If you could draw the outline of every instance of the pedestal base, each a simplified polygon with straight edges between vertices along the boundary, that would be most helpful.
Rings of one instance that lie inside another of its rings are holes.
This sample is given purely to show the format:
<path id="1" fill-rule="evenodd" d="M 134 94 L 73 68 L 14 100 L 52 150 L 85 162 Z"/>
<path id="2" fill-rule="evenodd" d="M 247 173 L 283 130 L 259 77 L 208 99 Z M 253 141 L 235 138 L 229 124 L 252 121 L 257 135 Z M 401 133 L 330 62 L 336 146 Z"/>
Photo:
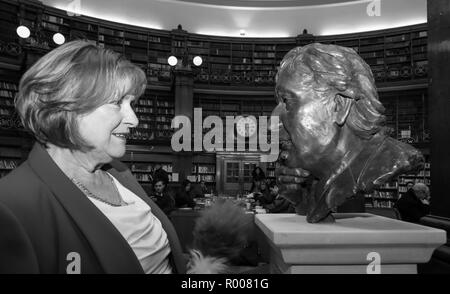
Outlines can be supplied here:
<path id="1" fill-rule="evenodd" d="M 262 230 L 271 246 L 271 272 L 276 273 L 340 273 L 356 273 L 360 274 L 373 273 L 417 273 L 417 264 L 428 262 L 435 248 L 446 242 L 446 232 L 441 230 L 364 213 L 346 213 L 342 214 L 335 214 L 336 222 L 331 224 L 311 224 L 306 222 L 306 217 L 293 214 L 268 214 L 256 215 L 255 221 L 258 227 Z"/>

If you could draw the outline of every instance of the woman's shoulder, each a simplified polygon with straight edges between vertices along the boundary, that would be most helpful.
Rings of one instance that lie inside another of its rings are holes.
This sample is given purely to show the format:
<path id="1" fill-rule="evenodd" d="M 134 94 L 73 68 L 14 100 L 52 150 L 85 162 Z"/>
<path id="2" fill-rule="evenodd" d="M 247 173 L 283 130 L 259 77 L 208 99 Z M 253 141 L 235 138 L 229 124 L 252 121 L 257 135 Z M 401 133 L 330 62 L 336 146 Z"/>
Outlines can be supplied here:
<path id="1" fill-rule="evenodd" d="M 35 185 L 39 183 L 39 179 L 37 175 L 33 172 L 27 160 L 20 165 L 5 176 L 0 179 L 0 194 L 5 191 L 11 189 L 21 190 L 26 189 L 34 189 Z"/>
<path id="2" fill-rule="evenodd" d="M 19 166 L 4 177 L 0 179 L 0 202 L 10 207 L 24 207 L 35 206 L 41 197 L 37 196 L 45 191 L 45 186 L 36 173 L 32 170 L 27 161 L 26 161 Z"/>

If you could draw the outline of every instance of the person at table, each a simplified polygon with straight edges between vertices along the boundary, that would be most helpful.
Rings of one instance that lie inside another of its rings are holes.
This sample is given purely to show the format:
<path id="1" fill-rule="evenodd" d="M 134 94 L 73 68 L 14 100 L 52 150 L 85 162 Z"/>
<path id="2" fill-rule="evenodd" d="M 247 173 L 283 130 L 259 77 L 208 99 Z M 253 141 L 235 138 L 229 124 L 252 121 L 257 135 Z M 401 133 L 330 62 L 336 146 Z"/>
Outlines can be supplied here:
<path id="1" fill-rule="evenodd" d="M 252 193 L 260 193 L 261 189 L 261 182 L 263 181 L 259 180 L 254 180 L 252 183 L 251 187 L 249 192 Z"/>
<path id="2" fill-rule="evenodd" d="M 260 187 L 258 192 L 254 193 L 254 196 L 255 200 L 260 204 L 258 205 L 264 206 L 269 204 L 273 202 L 274 198 L 269 189 L 266 181 L 265 180 L 261 180 L 259 188 Z"/>
<path id="3" fill-rule="evenodd" d="M 168 183 L 169 181 L 169 176 L 167 172 L 163 169 L 161 164 L 160 163 L 156 163 L 154 167 L 154 169 L 152 177 L 154 182 L 158 181 L 156 180 L 161 180 L 165 183 Z"/>
<path id="4" fill-rule="evenodd" d="M 175 208 L 175 200 L 171 193 L 167 187 L 167 185 L 165 181 L 161 179 L 155 181 L 154 188 L 154 192 L 150 197 L 166 215 L 169 215 Z"/>
<path id="5" fill-rule="evenodd" d="M 267 211 L 269 213 L 291 213 L 295 212 L 295 209 L 293 205 L 286 199 L 279 194 L 279 189 L 275 181 L 272 181 L 269 185 L 270 194 L 273 199 L 273 201 L 263 206 Z"/>
<path id="6" fill-rule="evenodd" d="M 256 166 L 252 172 L 252 175 L 253 181 L 261 181 L 266 179 L 264 171 L 258 166 L 257 167 Z"/>
<path id="7" fill-rule="evenodd" d="M 430 202 L 429 189 L 427 185 L 423 183 L 416 183 L 396 202 L 394 206 L 399 212 L 403 221 L 415 223 L 420 223 L 420 219 L 430 213 Z"/>
<path id="8" fill-rule="evenodd" d="M 116 273 L 186 273 L 186 263 L 176 231 L 168 218 L 148 196 L 127 167 L 117 160 L 125 155 L 128 136 L 139 123 L 132 107 L 147 87 L 146 73 L 119 54 L 86 41 L 77 40 L 60 46 L 45 55 L 23 74 L 15 102 L 16 109 L 26 130 L 34 136 L 36 141 L 26 161 L 0 180 L 0 273 L 39 273 L 52 274 L 79 273 L 83 274 Z"/>
<path id="9" fill-rule="evenodd" d="M 206 186 L 206 182 L 203 180 L 201 180 L 200 183 L 200 189 L 203 196 L 203 198 L 205 194 L 211 194 L 211 190 Z"/>
<path id="10" fill-rule="evenodd" d="M 186 180 L 183 181 L 181 186 L 175 198 L 176 207 L 179 208 L 191 208 L 195 207 L 195 203 L 193 199 L 193 194 L 192 185 L 190 181 L 186 179 Z"/>
<path id="11" fill-rule="evenodd" d="M 192 188 L 191 187 L 192 194 L 194 198 L 204 198 L 206 194 L 210 194 L 210 191 L 203 180 L 201 181 L 195 185 L 191 184 Z"/>

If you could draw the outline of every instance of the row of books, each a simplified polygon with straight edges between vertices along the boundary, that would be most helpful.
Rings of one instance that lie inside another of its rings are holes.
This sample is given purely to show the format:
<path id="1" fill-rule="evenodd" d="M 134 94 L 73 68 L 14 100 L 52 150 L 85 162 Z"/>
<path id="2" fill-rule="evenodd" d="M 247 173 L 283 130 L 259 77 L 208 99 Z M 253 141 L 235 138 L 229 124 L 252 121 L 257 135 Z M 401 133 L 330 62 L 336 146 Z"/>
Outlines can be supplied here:
<path id="1" fill-rule="evenodd" d="M 17 118 L 5 116 L 0 116 L 0 128 L 3 129 L 21 129 L 23 128 L 21 123 L 19 119 Z"/>
<path id="2" fill-rule="evenodd" d="M 0 108 L 0 115 L 9 116 L 11 116 L 13 114 L 13 110 L 12 109 Z"/>
<path id="3" fill-rule="evenodd" d="M 192 171 L 193 173 L 197 172 L 199 173 L 206 174 L 215 173 L 215 165 L 205 166 L 195 166 L 194 164 Z"/>
<path id="4" fill-rule="evenodd" d="M 3 106 L 14 106 L 14 101 L 10 99 L 0 99 L 0 107 Z M 1 95 L 0 98 L 3 98 Z"/>
<path id="5" fill-rule="evenodd" d="M 399 180 L 401 185 L 405 185 L 410 182 L 415 183 L 423 183 L 427 185 L 431 185 L 431 179 L 427 178 L 401 178 L 403 179 Z M 404 188 L 405 187 L 400 187 L 399 189 L 400 191 L 400 188 Z"/>
<path id="6" fill-rule="evenodd" d="M 16 160 L 0 159 L 0 169 L 12 170 L 18 166 L 18 161 Z"/>
<path id="7" fill-rule="evenodd" d="M 14 98 L 15 96 L 15 92 L 14 92 L 7 90 L 0 89 L 0 97 L 7 98 Z"/>
<path id="8" fill-rule="evenodd" d="M 17 85 L 16 84 L 4 81 L 0 81 L 0 88 L 4 90 L 15 91 L 19 90 L 17 89 Z"/>
<path id="9" fill-rule="evenodd" d="M 376 190 L 370 194 L 366 194 L 365 197 L 368 198 L 378 198 L 395 199 L 396 197 L 396 192 L 386 191 L 380 191 Z"/>
<path id="10" fill-rule="evenodd" d="M 365 207 L 368 208 L 393 208 L 395 204 L 395 202 L 393 201 L 381 201 L 375 200 L 371 203 L 365 203 Z"/>

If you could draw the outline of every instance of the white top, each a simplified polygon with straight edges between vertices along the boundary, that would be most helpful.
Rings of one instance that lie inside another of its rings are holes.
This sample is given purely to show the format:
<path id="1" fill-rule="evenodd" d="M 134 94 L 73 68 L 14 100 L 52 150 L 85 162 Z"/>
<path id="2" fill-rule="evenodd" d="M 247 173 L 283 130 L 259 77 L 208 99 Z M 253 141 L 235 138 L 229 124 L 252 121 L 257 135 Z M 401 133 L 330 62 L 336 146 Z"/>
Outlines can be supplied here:
<path id="1" fill-rule="evenodd" d="M 160 221 L 152 214 L 151 209 L 143 200 L 122 185 L 121 183 L 111 176 L 122 198 L 128 205 L 116 207 L 109 205 L 94 198 L 88 197 L 91 201 L 111 222 L 126 240 L 137 257 L 143 269 L 146 274 L 168 274 L 172 273 L 172 269 L 169 263 L 168 256 L 170 253 L 169 241 Z"/>

